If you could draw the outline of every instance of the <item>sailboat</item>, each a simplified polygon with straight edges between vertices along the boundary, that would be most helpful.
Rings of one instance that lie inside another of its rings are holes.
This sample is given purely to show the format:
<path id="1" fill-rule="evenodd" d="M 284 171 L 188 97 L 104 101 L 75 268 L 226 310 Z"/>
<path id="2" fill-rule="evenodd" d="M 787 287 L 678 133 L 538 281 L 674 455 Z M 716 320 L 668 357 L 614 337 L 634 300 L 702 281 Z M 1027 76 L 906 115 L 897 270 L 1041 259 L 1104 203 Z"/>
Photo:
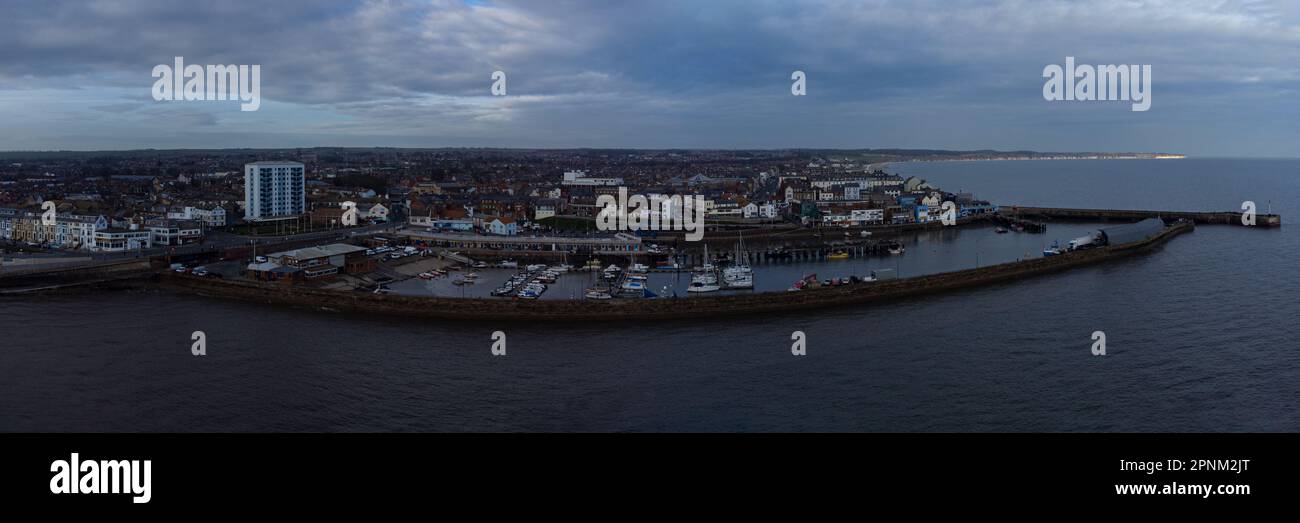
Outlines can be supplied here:
<path id="1" fill-rule="evenodd" d="M 692 279 L 687 291 L 695 293 L 708 292 L 714 292 L 722 289 L 718 284 L 718 280 L 716 272 L 713 266 L 709 261 L 708 247 L 706 243 L 705 247 L 704 264 L 693 274 Z"/>
<path id="2" fill-rule="evenodd" d="M 742 230 L 733 264 L 723 270 L 723 283 L 722 287 L 726 289 L 753 289 L 753 272 L 751 267 L 743 261 L 744 259 L 743 232 Z"/>

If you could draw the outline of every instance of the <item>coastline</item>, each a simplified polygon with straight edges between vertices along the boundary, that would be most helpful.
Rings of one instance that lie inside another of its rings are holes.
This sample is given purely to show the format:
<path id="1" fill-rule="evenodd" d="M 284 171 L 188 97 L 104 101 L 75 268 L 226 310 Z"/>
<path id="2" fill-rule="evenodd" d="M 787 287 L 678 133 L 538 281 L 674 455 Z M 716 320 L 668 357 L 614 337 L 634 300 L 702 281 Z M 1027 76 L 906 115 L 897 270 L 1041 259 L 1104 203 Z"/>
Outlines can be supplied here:
<path id="1" fill-rule="evenodd" d="M 893 164 L 920 163 L 988 162 L 1011 161 L 1079 161 L 1114 160 L 1168 160 L 1187 159 L 1188 155 L 1171 153 L 1135 153 L 1131 154 L 1068 156 L 1044 157 L 1024 157 L 1020 156 L 993 158 L 959 158 L 945 159 L 941 158 L 925 159 L 910 159 L 873 163 L 868 165 L 868 170 L 883 169 Z"/>

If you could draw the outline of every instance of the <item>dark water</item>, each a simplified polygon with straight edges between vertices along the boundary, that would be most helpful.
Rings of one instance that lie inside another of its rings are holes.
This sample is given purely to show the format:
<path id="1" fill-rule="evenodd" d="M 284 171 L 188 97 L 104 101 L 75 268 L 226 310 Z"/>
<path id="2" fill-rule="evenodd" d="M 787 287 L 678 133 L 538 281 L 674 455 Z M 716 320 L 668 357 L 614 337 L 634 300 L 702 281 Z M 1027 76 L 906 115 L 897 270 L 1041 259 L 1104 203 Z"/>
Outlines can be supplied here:
<path id="1" fill-rule="evenodd" d="M 1294 431 L 1300 429 L 1300 358 L 1297 262 L 1300 236 L 1293 227 L 1269 230 L 1204 225 L 1150 255 L 995 287 L 822 313 L 704 321 L 621 325 L 467 324 L 339 315 L 161 293 L 116 293 L 0 300 L 0 429 L 65 431 L 670 430 L 1065 431 Z M 910 163 L 897 168 L 1004 203 L 1160 209 L 1236 209 L 1248 198 L 1293 220 L 1300 195 L 1300 161 L 1244 160 Z M 919 271 L 958 259 L 910 249 L 904 258 Z M 198 329 L 208 334 L 208 357 L 190 356 L 190 333 Z M 808 356 L 790 355 L 790 334 L 799 329 L 808 335 Z M 1107 356 L 1092 356 L 1090 334 L 1099 329 L 1108 334 Z M 490 356 L 494 329 L 508 334 L 508 356 Z M 1026 235 L 1013 240 L 1031 247 L 1044 240 Z"/>

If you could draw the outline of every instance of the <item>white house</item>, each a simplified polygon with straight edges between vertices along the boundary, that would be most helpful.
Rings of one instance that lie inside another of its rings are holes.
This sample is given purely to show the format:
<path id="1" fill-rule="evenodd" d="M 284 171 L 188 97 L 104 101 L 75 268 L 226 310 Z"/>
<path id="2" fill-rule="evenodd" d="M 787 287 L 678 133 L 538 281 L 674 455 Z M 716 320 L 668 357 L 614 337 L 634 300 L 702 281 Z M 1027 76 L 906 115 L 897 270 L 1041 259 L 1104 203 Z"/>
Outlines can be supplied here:
<path id="1" fill-rule="evenodd" d="M 376 221 L 388 222 L 390 211 L 387 207 L 380 203 L 376 203 L 368 207 L 364 205 L 359 205 L 357 211 L 358 218 L 363 219 L 370 219 Z"/>
<path id="2" fill-rule="evenodd" d="M 495 235 L 512 236 L 517 234 L 518 230 L 518 224 L 512 218 L 506 217 L 489 217 L 484 220 L 483 225 L 486 232 Z"/>
<path id="3" fill-rule="evenodd" d="M 175 220 L 194 220 L 199 221 L 209 227 L 223 227 L 227 225 L 227 214 L 224 208 L 220 207 L 215 207 L 210 210 L 190 206 L 186 206 L 181 211 L 171 212 L 167 212 L 167 218 Z"/>

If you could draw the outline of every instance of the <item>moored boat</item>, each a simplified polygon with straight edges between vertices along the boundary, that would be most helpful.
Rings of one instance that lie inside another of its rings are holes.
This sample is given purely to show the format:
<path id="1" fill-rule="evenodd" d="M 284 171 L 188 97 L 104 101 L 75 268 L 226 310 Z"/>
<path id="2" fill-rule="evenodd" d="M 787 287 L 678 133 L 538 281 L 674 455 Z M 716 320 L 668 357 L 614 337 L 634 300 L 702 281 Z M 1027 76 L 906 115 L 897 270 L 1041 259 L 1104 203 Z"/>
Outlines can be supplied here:
<path id="1" fill-rule="evenodd" d="M 1060 255 L 1065 251 L 1059 246 L 1059 241 L 1054 240 L 1053 244 L 1049 247 L 1043 250 L 1042 253 L 1044 257 Z"/>

